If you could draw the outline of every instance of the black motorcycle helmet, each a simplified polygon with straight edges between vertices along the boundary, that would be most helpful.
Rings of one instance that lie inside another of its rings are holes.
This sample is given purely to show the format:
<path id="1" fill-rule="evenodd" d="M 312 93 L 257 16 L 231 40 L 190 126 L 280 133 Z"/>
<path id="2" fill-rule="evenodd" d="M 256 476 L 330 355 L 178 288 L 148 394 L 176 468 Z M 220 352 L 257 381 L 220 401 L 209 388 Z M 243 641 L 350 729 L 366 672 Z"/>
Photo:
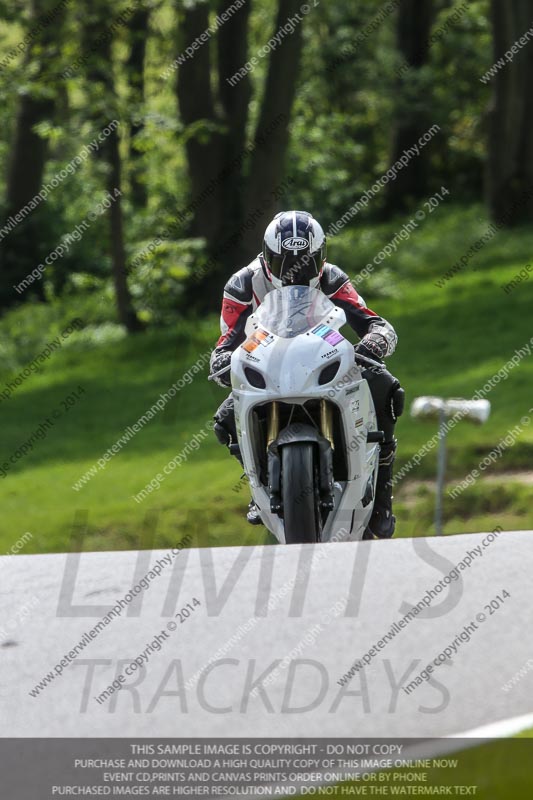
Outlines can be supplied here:
<path id="1" fill-rule="evenodd" d="M 317 288 L 326 258 L 326 237 L 320 224 L 308 212 L 292 210 L 278 213 L 267 228 L 264 237 L 262 253 L 267 274 L 276 288 L 292 285 L 307 285 Z"/>

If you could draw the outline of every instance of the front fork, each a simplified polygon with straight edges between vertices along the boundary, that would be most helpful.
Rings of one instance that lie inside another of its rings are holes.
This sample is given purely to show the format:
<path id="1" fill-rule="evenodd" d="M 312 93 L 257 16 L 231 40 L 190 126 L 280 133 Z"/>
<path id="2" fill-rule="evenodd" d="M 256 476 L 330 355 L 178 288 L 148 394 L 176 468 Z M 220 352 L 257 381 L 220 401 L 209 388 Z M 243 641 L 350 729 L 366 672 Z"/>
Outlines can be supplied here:
<path id="1" fill-rule="evenodd" d="M 320 419 L 322 436 L 329 442 L 332 450 L 334 450 L 333 427 L 333 418 L 332 409 L 329 403 L 325 400 L 321 398 L 320 405 Z"/>
<path id="2" fill-rule="evenodd" d="M 277 401 L 273 401 L 270 406 L 269 413 L 268 422 L 267 449 L 279 437 L 279 406 Z"/>
<path id="3" fill-rule="evenodd" d="M 333 418 L 331 406 L 323 399 L 320 400 L 320 426 L 322 436 L 328 441 L 331 447 L 334 451 L 333 424 Z M 273 401 L 270 406 L 268 421 L 267 448 L 279 437 L 279 406 L 277 401 Z"/>
<path id="4" fill-rule="evenodd" d="M 334 448 L 333 427 L 333 416 L 331 406 L 323 398 L 320 402 L 320 436 L 317 441 L 320 452 L 320 481 L 321 507 L 325 510 L 329 511 L 333 509 L 333 481 L 332 452 Z M 280 433 L 280 425 L 279 406 L 278 402 L 274 401 L 269 406 L 267 437 L 268 467 L 270 503 L 272 513 L 282 514 L 281 487 L 281 461 L 276 447 L 272 447 L 278 440 Z"/>

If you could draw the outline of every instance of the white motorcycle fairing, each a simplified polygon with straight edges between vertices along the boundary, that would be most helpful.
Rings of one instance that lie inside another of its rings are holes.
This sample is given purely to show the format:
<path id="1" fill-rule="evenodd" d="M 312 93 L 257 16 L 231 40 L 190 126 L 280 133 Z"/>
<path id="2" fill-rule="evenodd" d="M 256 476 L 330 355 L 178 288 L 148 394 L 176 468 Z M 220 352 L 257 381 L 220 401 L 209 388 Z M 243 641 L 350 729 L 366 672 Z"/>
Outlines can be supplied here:
<path id="1" fill-rule="evenodd" d="M 302 440 L 315 442 L 318 462 L 315 473 L 320 484 L 320 531 L 317 535 L 323 541 L 361 540 L 372 512 L 377 474 L 380 434 L 377 430 L 376 414 L 368 384 L 354 360 L 353 345 L 338 332 L 346 322 L 346 314 L 317 289 L 301 286 L 292 286 L 270 292 L 254 314 L 249 317 L 246 327 L 247 340 L 233 352 L 231 363 L 231 375 L 238 440 L 253 499 L 260 510 L 262 521 L 280 543 L 287 543 L 284 515 L 273 489 L 279 467 L 272 466 L 282 446 Z"/>

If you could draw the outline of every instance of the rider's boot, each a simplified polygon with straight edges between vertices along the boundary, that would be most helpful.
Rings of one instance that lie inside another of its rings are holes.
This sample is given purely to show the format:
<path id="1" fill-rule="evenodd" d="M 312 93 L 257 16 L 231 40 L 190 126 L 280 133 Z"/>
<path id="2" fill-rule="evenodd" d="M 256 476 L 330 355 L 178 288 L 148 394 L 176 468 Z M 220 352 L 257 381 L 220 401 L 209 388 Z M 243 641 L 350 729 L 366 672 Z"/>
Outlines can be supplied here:
<path id="1" fill-rule="evenodd" d="M 239 445 L 236 439 L 236 433 L 234 417 L 234 407 L 231 395 L 221 406 L 218 410 L 215 416 L 215 421 L 214 432 L 219 442 L 227 447 L 232 456 L 236 458 L 243 468 L 243 460 Z M 248 507 L 247 514 L 247 520 L 250 524 L 255 525 L 262 524 L 260 512 L 255 503 L 251 501 Z"/>
<path id="2" fill-rule="evenodd" d="M 262 522 L 259 509 L 253 500 L 251 500 L 248 506 L 246 517 L 249 524 L 254 525 L 260 525 Z M 231 454 L 235 457 L 243 467 L 243 462 L 241 453 L 238 443 L 234 444 L 229 444 L 228 448 Z"/>
<path id="3" fill-rule="evenodd" d="M 368 530 L 376 537 L 382 539 L 390 538 L 394 535 L 396 519 L 392 512 L 392 481 L 393 467 L 396 451 L 396 440 L 382 444 L 380 454 L 376 490 L 376 494 L 373 512 L 368 525 Z"/>
<path id="4" fill-rule="evenodd" d="M 262 524 L 262 520 L 260 515 L 260 511 L 258 507 L 252 499 L 249 504 L 246 516 L 248 523 L 252 525 L 258 525 Z"/>

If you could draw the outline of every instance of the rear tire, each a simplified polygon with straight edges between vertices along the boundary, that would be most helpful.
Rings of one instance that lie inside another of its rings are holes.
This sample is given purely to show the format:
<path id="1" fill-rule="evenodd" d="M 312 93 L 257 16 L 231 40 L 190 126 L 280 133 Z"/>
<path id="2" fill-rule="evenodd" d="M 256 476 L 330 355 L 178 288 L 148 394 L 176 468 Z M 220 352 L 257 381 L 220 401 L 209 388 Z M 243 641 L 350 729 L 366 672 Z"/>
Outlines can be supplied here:
<path id="1" fill-rule="evenodd" d="M 284 519 L 285 536 L 287 544 L 306 543 L 315 543 L 321 540 L 322 519 L 319 504 L 318 471 L 315 461 L 315 446 L 309 442 L 300 442 L 283 446 L 281 455 L 282 471 L 282 495 Z"/>

